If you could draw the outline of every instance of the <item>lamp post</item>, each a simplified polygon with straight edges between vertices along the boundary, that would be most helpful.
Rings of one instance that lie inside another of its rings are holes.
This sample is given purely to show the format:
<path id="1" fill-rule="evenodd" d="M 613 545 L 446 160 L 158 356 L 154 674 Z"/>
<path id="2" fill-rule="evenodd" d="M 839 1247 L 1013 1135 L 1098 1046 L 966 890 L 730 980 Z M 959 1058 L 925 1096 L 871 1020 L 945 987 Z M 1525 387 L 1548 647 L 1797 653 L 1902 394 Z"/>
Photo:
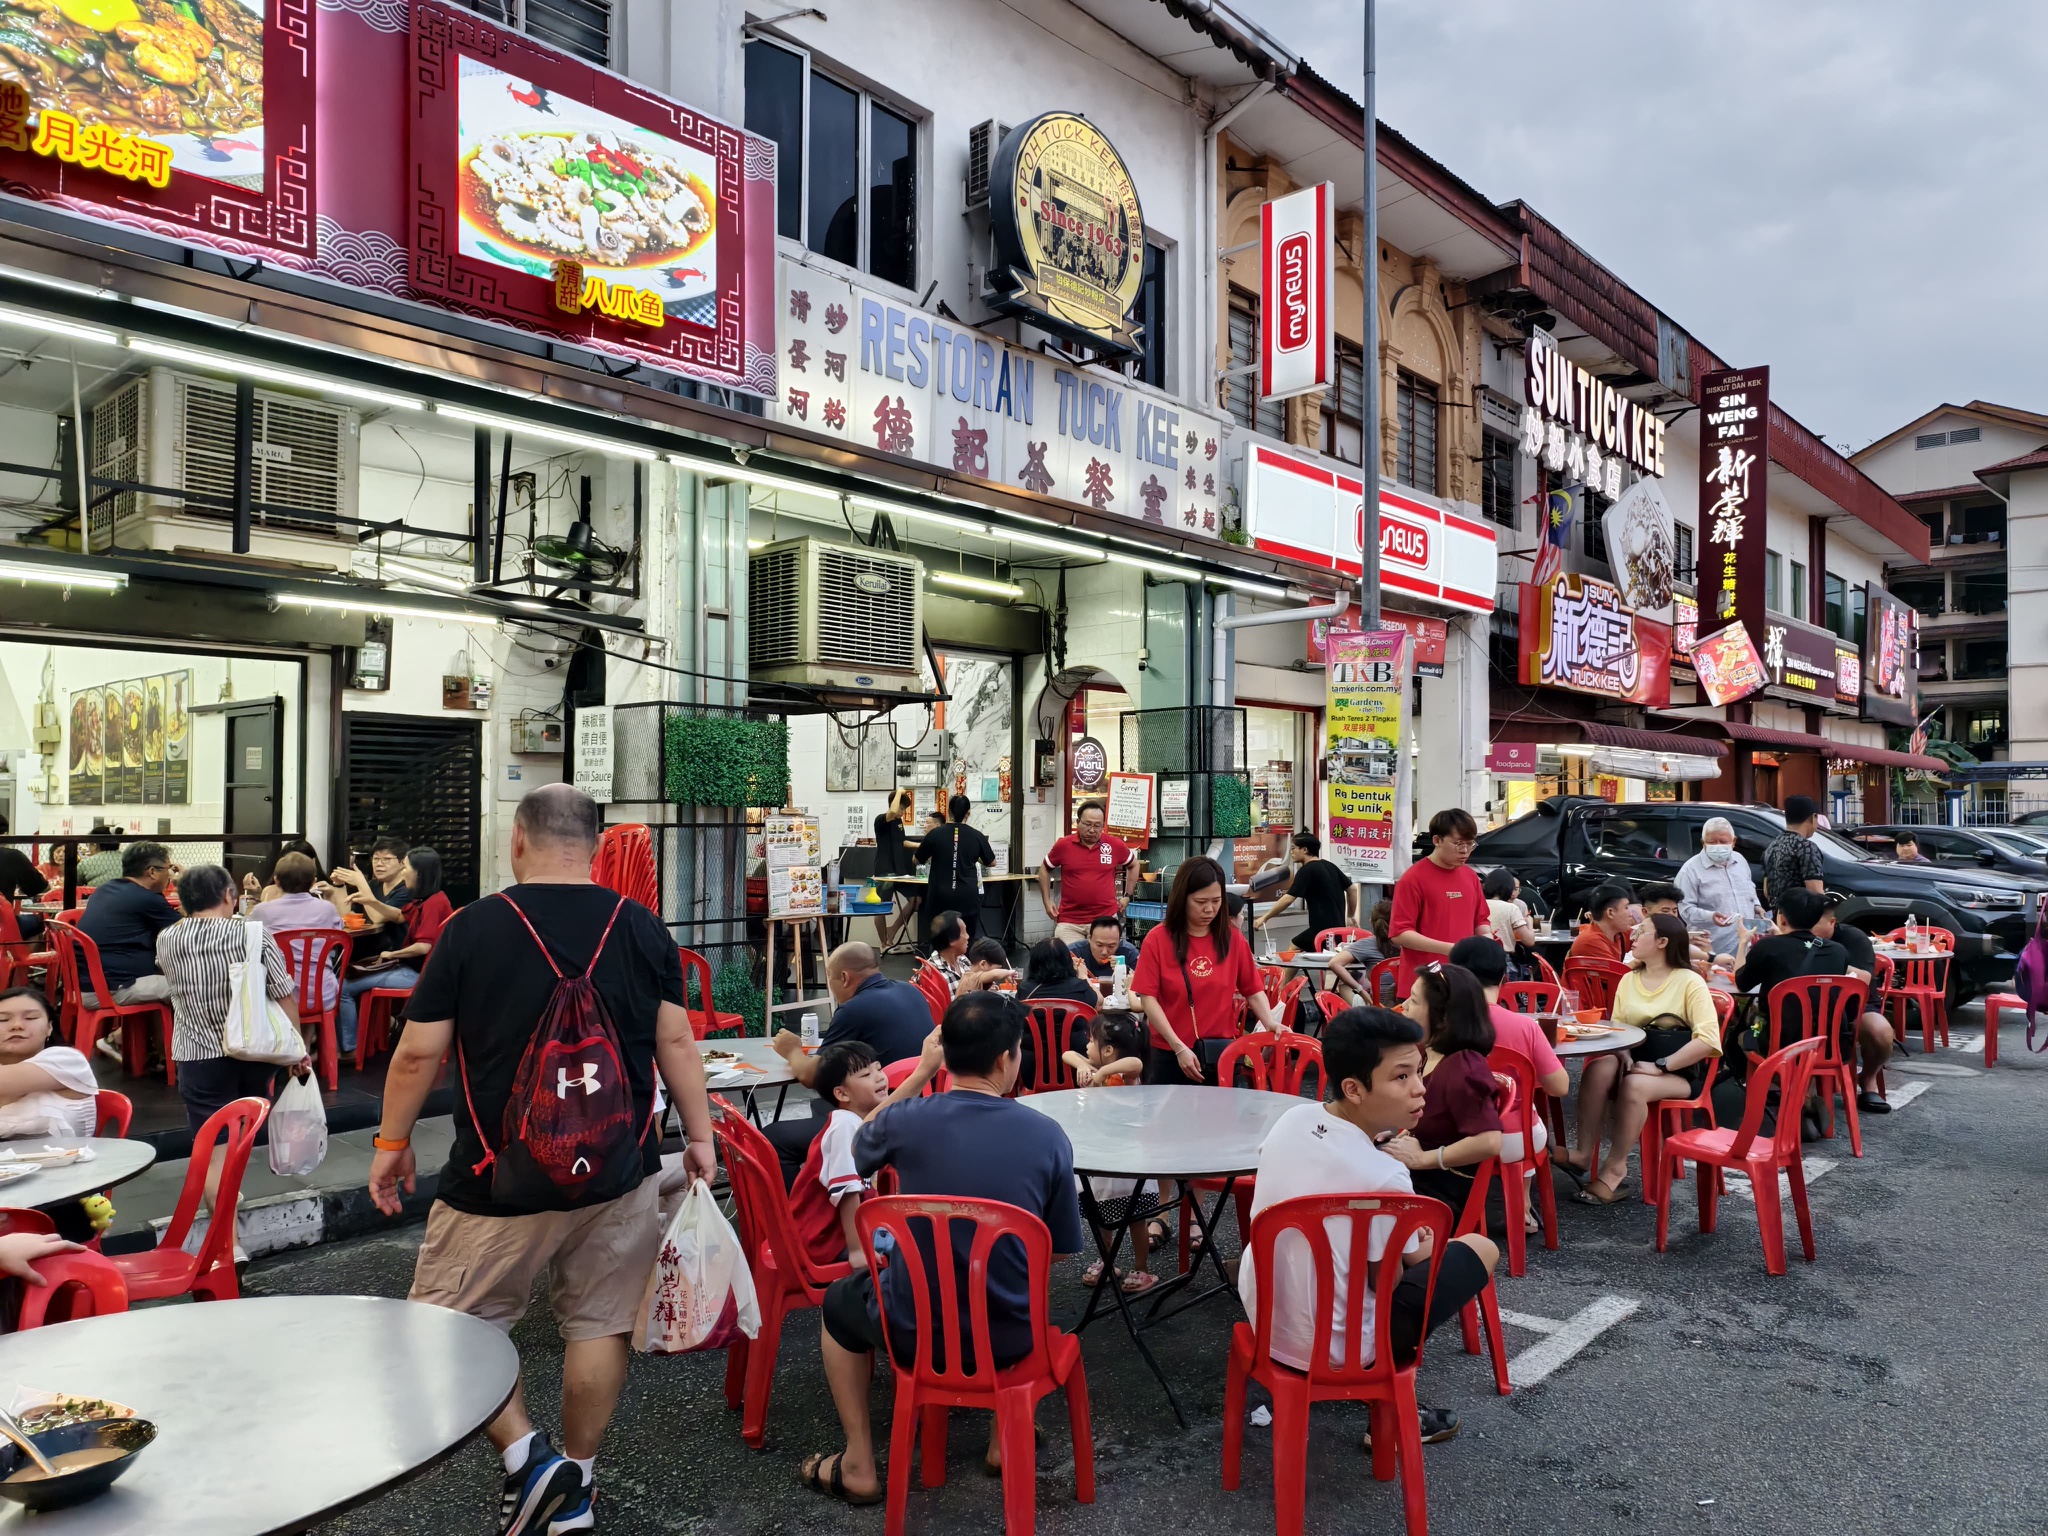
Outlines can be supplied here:
<path id="1" fill-rule="evenodd" d="M 1363 303 L 1362 453 L 1361 478 L 1364 490 L 1361 535 L 1360 624 L 1368 632 L 1380 624 L 1379 573 L 1379 491 L 1381 456 L 1381 379 L 1378 267 L 1378 224 L 1376 186 L 1376 0 L 1365 0 L 1363 9 L 1364 43 L 1363 133 L 1364 182 L 1361 260 Z"/>

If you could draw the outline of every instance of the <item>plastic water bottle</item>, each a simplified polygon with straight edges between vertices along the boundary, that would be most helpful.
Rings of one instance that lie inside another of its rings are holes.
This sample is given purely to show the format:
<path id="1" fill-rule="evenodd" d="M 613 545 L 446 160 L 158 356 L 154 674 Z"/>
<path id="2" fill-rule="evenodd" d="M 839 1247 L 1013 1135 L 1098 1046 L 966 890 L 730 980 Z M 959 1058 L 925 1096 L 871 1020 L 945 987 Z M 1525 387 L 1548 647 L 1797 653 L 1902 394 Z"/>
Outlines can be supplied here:
<path id="1" fill-rule="evenodd" d="M 1920 947 L 1920 932 L 1917 917 L 1909 913 L 1906 925 L 1906 933 L 1907 947 L 1912 951 L 1917 953 Z"/>
<path id="2" fill-rule="evenodd" d="M 1113 965 L 1113 990 L 1109 1001 L 1119 1007 L 1126 1006 L 1127 960 L 1121 955 L 1117 955 Z"/>
<path id="3" fill-rule="evenodd" d="M 801 1047 L 806 1054 L 814 1053 L 818 1050 L 820 1042 L 819 1016 L 814 1012 L 805 1012 L 801 1017 L 800 1025 Z"/>

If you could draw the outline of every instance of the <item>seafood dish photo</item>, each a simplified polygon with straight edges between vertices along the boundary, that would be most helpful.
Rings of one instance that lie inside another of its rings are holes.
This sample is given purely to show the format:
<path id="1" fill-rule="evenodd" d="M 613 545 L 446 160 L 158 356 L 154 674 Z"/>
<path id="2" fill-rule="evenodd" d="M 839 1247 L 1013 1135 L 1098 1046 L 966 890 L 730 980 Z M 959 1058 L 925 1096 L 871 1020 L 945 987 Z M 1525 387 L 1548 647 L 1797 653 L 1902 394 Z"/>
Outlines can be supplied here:
<path id="1" fill-rule="evenodd" d="M 0 76 L 26 85 L 33 110 L 57 109 L 90 124 L 102 124 L 172 146 L 174 167 L 222 179 L 261 181 L 264 105 L 264 18 L 261 6 L 231 0 L 0 0 Z"/>
<path id="2" fill-rule="evenodd" d="M 546 278 L 557 260 L 572 260 L 613 283 L 658 293 L 665 303 L 709 294 L 716 288 L 716 162 L 712 155 L 464 58 L 459 96 L 458 169 L 463 254 Z"/>

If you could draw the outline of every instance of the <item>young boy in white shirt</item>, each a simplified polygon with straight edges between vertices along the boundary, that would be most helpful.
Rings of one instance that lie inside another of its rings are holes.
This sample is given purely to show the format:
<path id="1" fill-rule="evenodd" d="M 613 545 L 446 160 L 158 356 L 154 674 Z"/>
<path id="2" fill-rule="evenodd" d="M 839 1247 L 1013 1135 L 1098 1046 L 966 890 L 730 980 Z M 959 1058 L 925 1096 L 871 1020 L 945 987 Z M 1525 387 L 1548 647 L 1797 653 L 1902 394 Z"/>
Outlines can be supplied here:
<path id="1" fill-rule="evenodd" d="M 1384 1148 L 1409 1135 L 1425 1110 L 1422 1028 L 1398 1012 L 1360 1005 L 1339 1013 L 1325 1028 L 1323 1045 L 1327 1102 L 1293 1108 L 1275 1123 L 1261 1147 L 1252 1215 L 1289 1199 L 1315 1195 L 1413 1194 L 1409 1170 Z M 1448 1242 L 1424 1317 L 1431 1239 L 1418 1233 L 1400 1259 L 1407 1268 L 1395 1293 L 1389 1334 L 1398 1361 L 1412 1360 L 1424 1338 L 1482 1292 L 1498 1261 L 1498 1247 L 1483 1235 L 1467 1235 Z M 1289 1232 L 1275 1245 L 1272 1355 L 1277 1360 L 1305 1370 L 1314 1334 L 1314 1272 L 1306 1241 Z M 1326 1223 L 1334 1253 L 1332 1363 L 1343 1363 L 1351 1218 L 1331 1217 Z M 1446 1409 L 1422 1407 L 1419 1416 L 1424 1443 L 1446 1441 L 1458 1432 L 1458 1416 Z M 1240 1266 L 1240 1294 L 1248 1315 L 1258 1317 L 1254 1266 L 1247 1260 Z M 1374 1266 L 1380 1262 L 1390 1218 L 1374 1236 L 1368 1252 Z M 1361 1334 L 1367 1349 L 1373 1344 L 1373 1319 L 1367 1317 Z M 1362 1294 L 1365 1307 L 1374 1306 L 1371 1280 Z"/>
<path id="2" fill-rule="evenodd" d="M 792 1216 L 812 1261 L 823 1266 L 847 1261 L 856 1269 L 865 1269 L 865 1256 L 854 1219 L 861 1199 L 872 1189 L 855 1167 L 852 1150 L 854 1134 L 885 1105 L 919 1095 L 942 1062 L 938 1048 L 938 1031 L 933 1030 L 917 1068 L 892 1094 L 885 1069 L 870 1046 L 855 1039 L 823 1047 L 817 1054 L 813 1090 L 835 1106 L 814 1139 L 790 1194 Z"/>

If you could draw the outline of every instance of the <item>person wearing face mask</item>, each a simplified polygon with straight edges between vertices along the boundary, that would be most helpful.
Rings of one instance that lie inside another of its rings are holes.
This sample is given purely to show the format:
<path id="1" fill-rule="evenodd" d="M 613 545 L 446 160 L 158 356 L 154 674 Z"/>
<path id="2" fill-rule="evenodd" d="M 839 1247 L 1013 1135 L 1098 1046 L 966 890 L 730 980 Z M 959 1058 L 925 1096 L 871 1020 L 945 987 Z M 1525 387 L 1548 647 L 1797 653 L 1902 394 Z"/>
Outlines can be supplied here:
<path id="1" fill-rule="evenodd" d="M 1734 828 L 1725 817 L 1711 817 L 1702 828 L 1702 849 L 1681 867 L 1676 882 L 1681 894 L 1680 915 L 1689 928 L 1707 930 L 1712 955 L 1731 956 L 1736 952 L 1744 926 L 1762 921 L 1763 911 L 1747 861 L 1736 853 Z"/>

